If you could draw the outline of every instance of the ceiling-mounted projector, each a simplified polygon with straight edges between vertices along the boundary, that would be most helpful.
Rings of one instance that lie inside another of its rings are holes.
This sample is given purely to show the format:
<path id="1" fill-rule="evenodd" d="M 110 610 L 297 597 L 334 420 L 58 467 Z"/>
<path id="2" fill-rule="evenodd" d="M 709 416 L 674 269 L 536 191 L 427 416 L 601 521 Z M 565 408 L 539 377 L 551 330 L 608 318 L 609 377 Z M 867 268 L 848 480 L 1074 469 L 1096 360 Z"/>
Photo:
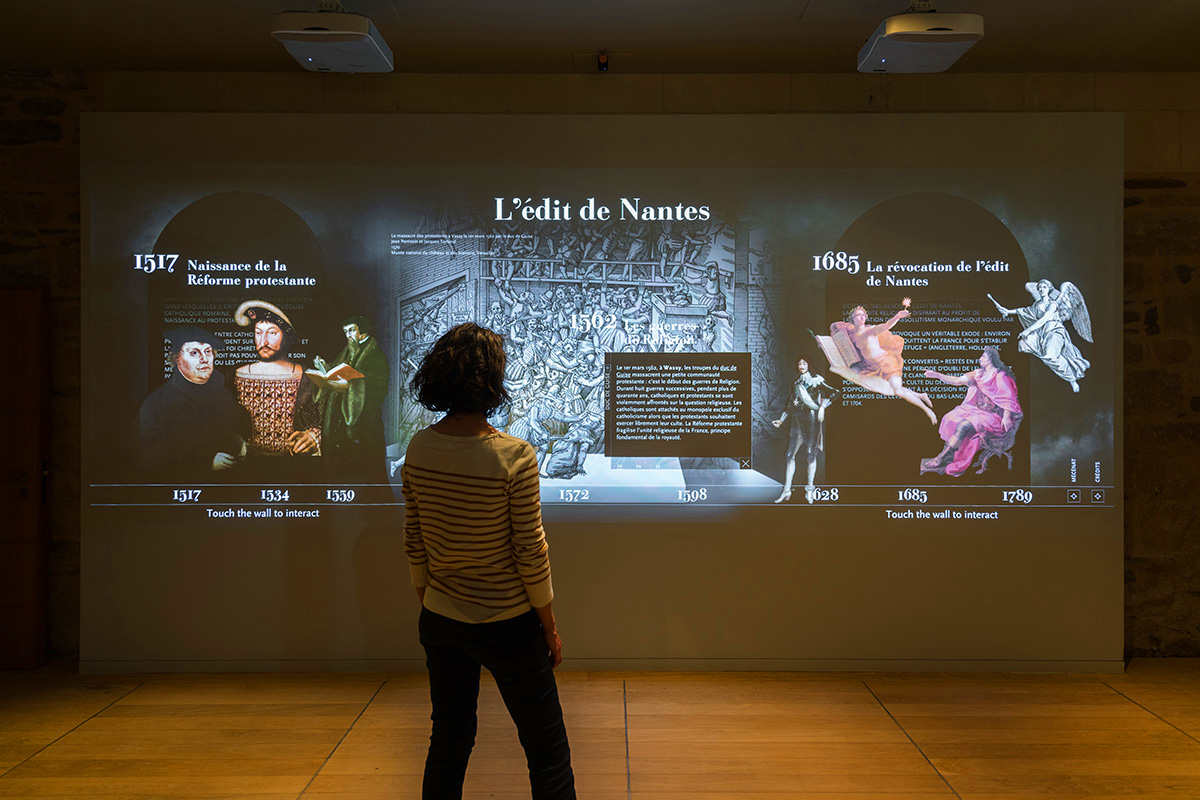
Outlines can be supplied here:
<path id="1" fill-rule="evenodd" d="M 982 16 L 976 14 L 924 12 L 900 14 L 885 18 L 858 54 L 858 71 L 868 73 L 933 73 L 945 71 L 981 38 L 984 32 Z"/>
<path id="2" fill-rule="evenodd" d="M 303 68 L 311 71 L 344 73 L 391 72 L 393 68 L 393 53 L 368 17 L 357 14 L 335 11 L 314 12 L 283 12 L 273 16 L 271 33 Z"/>

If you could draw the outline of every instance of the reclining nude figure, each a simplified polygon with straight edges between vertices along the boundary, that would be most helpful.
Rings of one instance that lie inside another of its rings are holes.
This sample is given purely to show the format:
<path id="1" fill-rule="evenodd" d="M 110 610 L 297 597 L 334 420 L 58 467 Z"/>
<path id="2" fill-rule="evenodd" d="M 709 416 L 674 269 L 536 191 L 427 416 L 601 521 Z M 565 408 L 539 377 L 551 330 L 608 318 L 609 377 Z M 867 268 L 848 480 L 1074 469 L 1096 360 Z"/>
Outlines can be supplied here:
<path id="1" fill-rule="evenodd" d="M 902 385 L 904 339 L 890 331 L 899 321 L 909 316 L 907 308 L 901 310 L 884 323 L 867 325 L 867 311 L 861 305 L 852 310 L 850 322 L 836 322 L 831 325 L 831 337 L 835 342 L 842 334 L 852 342 L 857 352 L 858 359 L 845 358 L 848 366 L 840 367 L 831 360 L 831 371 L 869 390 L 885 395 L 894 395 L 922 410 L 933 425 L 938 423 L 937 417 L 932 410 L 932 403 L 927 394 L 915 392 Z M 823 350 L 830 356 L 827 346 L 819 339 Z"/>

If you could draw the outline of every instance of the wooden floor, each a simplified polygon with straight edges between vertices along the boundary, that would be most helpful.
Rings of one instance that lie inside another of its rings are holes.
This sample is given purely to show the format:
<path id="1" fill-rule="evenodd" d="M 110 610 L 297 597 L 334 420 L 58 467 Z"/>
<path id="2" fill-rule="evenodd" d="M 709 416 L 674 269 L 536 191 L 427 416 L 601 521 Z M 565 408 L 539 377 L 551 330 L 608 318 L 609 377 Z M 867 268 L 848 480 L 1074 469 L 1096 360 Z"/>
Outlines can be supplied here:
<path id="1" fill-rule="evenodd" d="M 1200 660 L 1136 660 L 1125 675 L 866 674 L 848 673 L 558 673 L 580 798 L 600 800 L 932 800 L 1200 798 Z M 0 797 L 112 800 L 247 797 L 257 800 L 417 799 L 430 722 L 424 674 L 78 676 L 59 666 L 32 673 L 0 673 Z M 530 796 L 523 757 L 494 685 L 485 681 L 480 703 L 480 733 L 467 778 L 467 798 L 509 800 Z"/>

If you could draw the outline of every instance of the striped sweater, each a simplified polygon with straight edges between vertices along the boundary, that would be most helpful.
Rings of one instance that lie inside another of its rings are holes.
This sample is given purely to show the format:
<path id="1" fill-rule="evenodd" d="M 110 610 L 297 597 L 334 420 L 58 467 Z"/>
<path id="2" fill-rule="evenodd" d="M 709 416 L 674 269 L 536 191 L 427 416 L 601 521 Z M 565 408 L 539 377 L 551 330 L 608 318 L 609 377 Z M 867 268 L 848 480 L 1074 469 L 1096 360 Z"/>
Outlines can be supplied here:
<path id="1" fill-rule="evenodd" d="M 484 436 L 451 436 L 426 428 L 411 439 L 402 469 L 402 485 L 405 502 L 405 547 L 415 587 L 425 586 L 424 606 L 434 612 L 463 622 L 477 623 L 507 619 L 553 600 L 547 544 L 541 523 L 538 466 L 535 450 L 526 442 L 498 431 Z"/>

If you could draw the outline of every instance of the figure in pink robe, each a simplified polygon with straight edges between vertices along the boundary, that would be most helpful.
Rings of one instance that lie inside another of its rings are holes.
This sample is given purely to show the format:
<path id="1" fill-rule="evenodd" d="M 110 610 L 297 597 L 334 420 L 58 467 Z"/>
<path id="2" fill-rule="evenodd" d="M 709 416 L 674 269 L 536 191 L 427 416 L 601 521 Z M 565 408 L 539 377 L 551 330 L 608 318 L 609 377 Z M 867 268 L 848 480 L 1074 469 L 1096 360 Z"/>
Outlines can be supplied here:
<path id="1" fill-rule="evenodd" d="M 1010 370 L 1001 360 L 997 349 L 989 347 L 985 349 L 979 360 L 981 368 L 957 377 L 949 376 L 930 370 L 925 373 L 927 377 L 939 379 L 951 385 L 967 386 L 967 393 L 962 403 L 942 417 L 939 427 L 939 435 L 946 444 L 939 456 L 923 461 L 921 465 L 922 472 L 940 472 L 953 476 L 962 475 L 972 463 L 981 446 L 985 435 L 1002 436 L 1019 423 L 1023 413 L 1018 400 L 1018 391 Z"/>

